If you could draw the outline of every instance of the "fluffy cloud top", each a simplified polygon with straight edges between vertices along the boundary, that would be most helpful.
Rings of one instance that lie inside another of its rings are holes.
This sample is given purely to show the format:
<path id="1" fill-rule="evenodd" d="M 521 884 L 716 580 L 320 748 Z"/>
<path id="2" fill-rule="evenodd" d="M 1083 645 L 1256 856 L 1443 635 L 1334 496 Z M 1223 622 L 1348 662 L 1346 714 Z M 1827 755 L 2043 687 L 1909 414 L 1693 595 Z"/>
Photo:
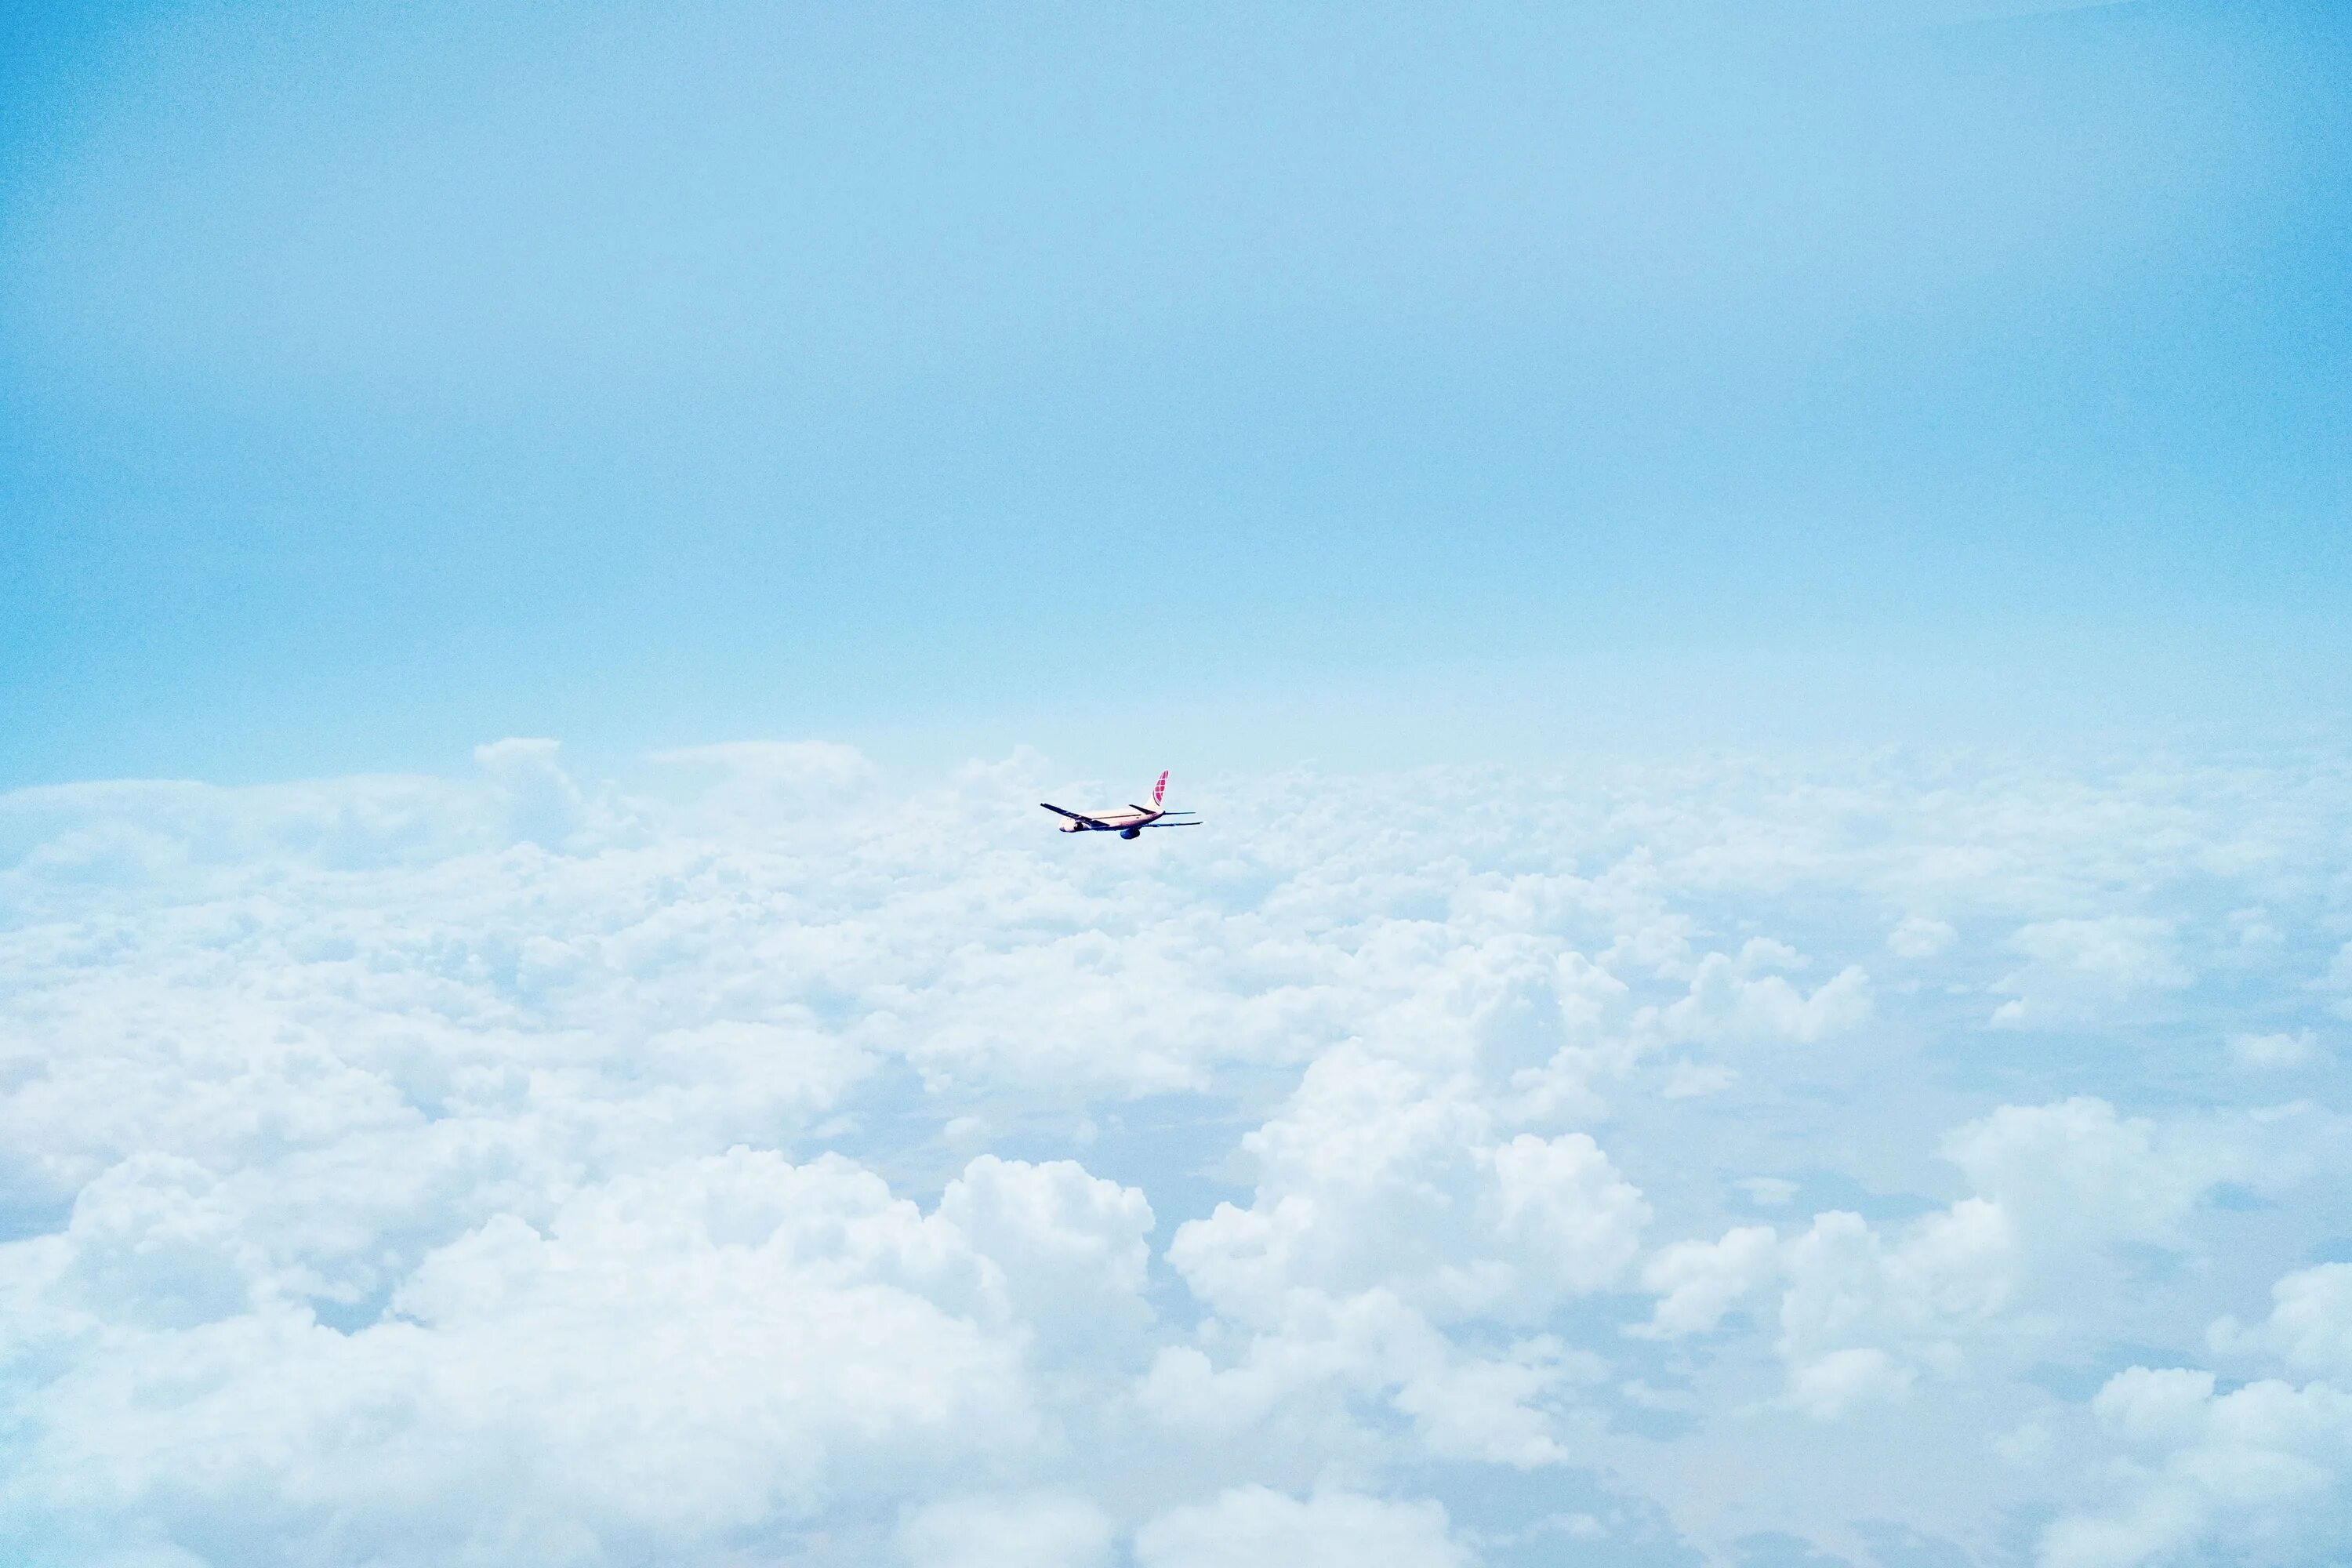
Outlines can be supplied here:
<path id="1" fill-rule="evenodd" d="M 576 778 L 552 742 L 500 741 L 463 780 L 359 778 L 252 789 L 109 783 L 0 796 L 0 1550 L 27 1564 L 1136 1563 L 1690 1563 L 1809 1552 L 1823 1562 L 2299 1563 L 2347 1527 L 2352 1289 L 2339 1251 L 2343 1067 L 2333 1049 L 2352 932 L 2352 792 L 2336 758 L 2031 768 L 1947 758 L 1624 764 L 1553 777 L 1286 778 L 1199 795 L 1212 826 L 1171 843 L 1078 842 L 1046 833 L 1033 805 L 1068 785 L 1026 754 L 902 790 L 847 747 L 751 742 L 666 753 L 637 789 Z"/>
<path id="2" fill-rule="evenodd" d="M 1435 1504 L 1397 1504 L 1346 1493 L 1320 1493 L 1302 1502 L 1258 1486 L 1230 1489 L 1209 1502 L 1175 1510 L 1144 1526 L 1136 1542 L 1137 1568 L 1353 1568 L 1356 1564 L 1379 1563 L 1384 1568 L 1465 1568 L 1470 1558 L 1449 1536 L 1444 1510 Z"/>

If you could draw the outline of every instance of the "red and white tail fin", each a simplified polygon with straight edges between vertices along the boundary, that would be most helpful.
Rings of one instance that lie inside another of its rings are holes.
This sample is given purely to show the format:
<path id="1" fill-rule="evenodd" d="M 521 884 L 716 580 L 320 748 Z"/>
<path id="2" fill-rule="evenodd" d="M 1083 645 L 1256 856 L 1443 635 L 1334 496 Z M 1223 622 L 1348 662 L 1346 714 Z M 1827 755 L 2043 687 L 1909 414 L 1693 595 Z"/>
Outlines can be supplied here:
<path id="1" fill-rule="evenodd" d="M 1151 796 L 1152 805 L 1156 809 L 1161 806 L 1169 773 L 1167 771 L 1162 771 L 1156 783 Z"/>

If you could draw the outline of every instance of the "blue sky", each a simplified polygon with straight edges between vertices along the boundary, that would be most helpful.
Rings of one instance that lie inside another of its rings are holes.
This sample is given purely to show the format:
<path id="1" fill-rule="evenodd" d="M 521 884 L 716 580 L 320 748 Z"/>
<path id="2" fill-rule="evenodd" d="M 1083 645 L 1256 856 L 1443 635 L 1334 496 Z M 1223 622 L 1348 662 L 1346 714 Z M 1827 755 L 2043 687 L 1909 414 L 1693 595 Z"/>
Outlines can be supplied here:
<path id="1" fill-rule="evenodd" d="M 2343 700 L 2351 32 L 2337 7 L 2141 2 L 1986 21 L 1931 8 L 1780 7 L 19 7 L 12 14 L 0 164 L 0 473 L 10 559 L 0 586 L 0 776 L 17 784 L 126 773 L 230 778 L 458 763 L 484 738 L 549 732 L 599 758 L 731 735 L 824 733 L 929 760 L 1030 742 L 1109 768 L 1139 748 L 1247 763 L 1540 754 L 1560 735 L 1974 734 L 2096 718 L 2146 726 L 2326 720 Z"/>

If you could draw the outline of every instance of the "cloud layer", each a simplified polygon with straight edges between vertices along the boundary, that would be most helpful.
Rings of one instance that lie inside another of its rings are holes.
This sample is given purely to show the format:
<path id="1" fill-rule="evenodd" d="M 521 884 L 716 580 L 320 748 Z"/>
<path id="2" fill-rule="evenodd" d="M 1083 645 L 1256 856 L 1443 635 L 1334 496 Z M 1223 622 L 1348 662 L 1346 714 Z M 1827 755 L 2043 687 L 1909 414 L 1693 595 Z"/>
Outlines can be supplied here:
<path id="1" fill-rule="evenodd" d="M 1034 801 L 1095 794 L 1024 753 L 908 790 L 840 746 L 745 743 L 664 754 L 631 786 L 574 778 L 551 742 L 502 741 L 462 780 L 357 778 L 255 789 L 110 783 L 0 796 L 0 1544 L 26 1563 L 2020 1563 L 2097 1568 L 2209 1557 L 2296 1563 L 2352 1528 L 2352 1237 L 2341 1221 L 2352 776 L 2332 752 L 2046 764 L 1903 754 L 1263 781 L 1193 797 L 1211 827 L 1131 845 L 1050 835 Z"/>

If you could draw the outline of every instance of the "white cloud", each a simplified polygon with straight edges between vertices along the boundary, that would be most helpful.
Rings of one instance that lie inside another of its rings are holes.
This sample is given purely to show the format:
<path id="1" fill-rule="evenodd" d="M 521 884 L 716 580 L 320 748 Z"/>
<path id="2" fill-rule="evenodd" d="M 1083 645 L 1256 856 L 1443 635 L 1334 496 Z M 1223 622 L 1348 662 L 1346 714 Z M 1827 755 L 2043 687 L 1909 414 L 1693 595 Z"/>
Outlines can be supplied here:
<path id="1" fill-rule="evenodd" d="M 1345 1492 L 1325 1490 L 1300 1501 L 1260 1486 L 1227 1489 L 1211 1502 L 1177 1509 L 1142 1527 L 1136 1538 L 1137 1568 L 1468 1568 L 1474 1559 L 1449 1535 L 1445 1510 L 1435 1502 L 1397 1503 Z"/>
<path id="2" fill-rule="evenodd" d="M 1778 1238 L 1769 1226 L 1748 1226 L 1728 1231 L 1717 1243 L 1681 1242 L 1660 1250 L 1644 1268 L 1643 1288 L 1661 1295 L 1649 1324 L 1636 1331 L 1648 1337 L 1673 1337 L 1714 1329 L 1727 1311 L 1742 1302 L 1776 1277 L 1779 1269 Z"/>
<path id="3" fill-rule="evenodd" d="M 1886 948 L 1898 957 L 1910 960 L 1922 960 L 1931 958 L 1944 952 L 1957 940 L 1958 932 L 1949 922 L 1920 915 L 1905 917 L 1889 933 L 1885 942 Z"/>
<path id="4" fill-rule="evenodd" d="M 2332 1010 L 2337 1017 L 2352 1018 L 2352 942 L 2347 942 L 2335 954 L 2326 972 L 2315 984 L 2315 989 L 2335 995 Z"/>
<path id="5" fill-rule="evenodd" d="M 2217 1320 L 2208 1336 L 2215 1349 L 2224 1353 L 2269 1355 L 2296 1373 L 2326 1376 L 2352 1386 L 2352 1264 L 2330 1263 L 2294 1272 L 2277 1279 L 2273 1288 L 2273 1307 L 2267 1321 L 2248 1330 L 2231 1316 Z"/>
<path id="6" fill-rule="evenodd" d="M 1120 1338 L 1146 1325 L 1150 1315 L 1142 1300 L 1149 1255 L 1145 1238 L 1152 1226 L 1152 1214 L 1142 1192 L 1093 1176 L 1073 1161 L 1034 1165 L 983 1154 L 946 1187 L 937 1212 L 996 1266 L 1013 1305 L 1030 1320 L 1068 1338 Z"/>
<path id="7" fill-rule="evenodd" d="M 878 1179 L 835 1155 L 803 1166 L 742 1150 L 581 1189 L 541 1228 L 505 1214 L 426 1254 L 373 1325 L 339 1334 L 275 1292 L 262 1259 L 241 1255 L 180 1207 L 106 1205 L 99 1222 L 26 1247 L 58 1289 L 11 1319 L 32 1354 L 95 1346 L 20 1409 L 37 1431 L 9 1487 L 21 1504 L 169 1515 L 199 1538 L 254 1530 L 288 1561 L 324 1549 L 339 1515 L 376 1519 L 383 1560 L 432 1562 L 524 1540 L 564 1558 L 571 1540 L 671 1539 L 687 1550 L 770 1516 L 805 1517 L 859 1489 L 876 1463 L 986 1466 L 992 1455 L 1032 1442 L 1042 1417 L 1024 1373 L 1023 1325 L 1007 1291 L 967 1234 L 891 1196 Z"/>
<path id="8" fill-rule="evenodd" d="M 2002 1521 L 2039 1514 L 2070 1552 L 2107 1531 L 2281 1562 L 2339 1518 L 2332 1479 L 2255 1507 L 2205 1469 L 2285 1458 L 2338 1477 L 2322 1418 L 2344 1373 L 2337 1266 L 2294 1268 L 2336 1239 L 2340 1133 L 2309 933 L 2352 929 L 2346 820 L 2316 764 L 2097 773 L 1875 758 L 1598 767 L 1546 780 L 1456 773 L 1347 781 L 1237 783 L 1184 844 L 1079 844 L 1031 820 L 1062 785 L 1028 753 L 907 791 L 842 746 L 746 744 L 667 754 L 641 789 L 579 779 L 551 742 L 501 742 L 465 778 L 70 786 L 0 797 L 0 1554 L 44 1568 L 120 1560 L 177 1563 L 946 1561 L 962 1550 L 1092 1563 L 1307 1529 L 1436 1562 L 1558 1535 L 1491 1472 L 1531 1469 L 1612 1541 L 1738 1557 L 1743 1538 L 1775 1531 L 1853 1557 L 1865 1520 L 2000 1561 Z M 2280 1398 L 2219 1385 L 2084 1407 L 2047 1392 L 2135 1345 L 2189 1361 L 2211 1349 L 2302 1380 L 2272 1436 L 2239 1439 Z M 2265 1109 L 2229 1053 L 2302 1057 L 2296 1105 Z M 1985 1030 L 1989 992 L 2055 1038 Z M 2291 1269 L 2253 1326 L 2238 1282 Z M 2005 954 L 1944 931 L 2019 932 Z"/>
<path id="9" fill-rule="evenodd" d="M 1832 1351 L 1791 1367 L 1788 1399 L 1796 1409 L 1820 1420 L 1834 1420 L 1867 1405 L 1897 1400 L 1910 1392 L 1915 1373 L 1883 1351 L 1870 1346 Z"/>
<path id="10" fill-rule="evenodd" d="M 1661 1094 L 1669 1099 L 1688 1099 L 1719 1093 L 1738 1084 L 1739 1074 L 1735 1070 L 1720 1065 L 1705 1066 L 1686 1061 L 1675 1064 L 1661 1088 Z"/>
<path id="11" fill-rule="evenodd" d="M 1673 1340 L 1714 1330 L 1732 1310 L 1776 1303 L 1787 1403 L 1813 1419 L 1829 1420 L 1908 1396 L 1923 1379 L 1962 1380 L 1999 1352 L 2015 1353 L 2049 1333 L 2065 1305 L 2079 1310 L 2093 1295 L 2129 1289 L 2116 1249 L 2137 1246 L 2179 1247 L 2206 1195 L 2237 1173 L 2295 1180 L 2313 1167 L 2304 1143 L 2330 1135 L 2304 1119 L 2276 1116 L 2232 1124 L 2120 1118 L 2105 1102 L 2080 1098 L 2042 1106 L 2004 1106 L 1945 1138 L 1944 1155 L 1972 1179 L 1975 1194 L 1906 1223 L 1874 1225 L 1850 1211 L 1816 1214 L 1808 1229 L 1784 1237 L 1768 1226 L 1736 1226 L 1717 1241 L 1683 1241 L 1660 1248 L 1643 1268 L 1642 1285 L 1658 1298 L 1647 1322 L 1628 1331 L 1637 1338 Z M 2299 1307 L 2299 1323 L 2325 1314 Z M 2240 1335 L 2233 1323 L 2215 1332 Z"/>
<path id="12" fill-rule="evenodd" d="M 2149 994 L 2180 990 L 2195 978 L 2182 958 L 2171 921 L 2147 916 L 2106 916 L 2034 922 L 2017 929 L 2009 945 L 2026 959 L 2025 965 L 1997 981 L 1994 988 L 2012 995 L 1992 1014 L 1995 1024 L 2018 1026 L 2095 1023 L 2143 1001 Z"/>
<path id="13" fill-rule="evenodd" d="M 1255 1203 L 1246 1209 L 1228 1204 L 1179 1228 L 1167 1255 L 1196 1296 L 1243 1333 L 1238 1360 L 1221 1372 L 1196 1348 L 1163 1352 L 1143 1390 L 1147 1406 L 1174 1425 L 1223 1425 L 1235 1410 L 1268 1411 L 1294 1396 L 1327 1397 L 1335 1384 L 1388 1396 L 1437 1453 L 1526 1465 L 1560 1458 L 1543 1398 L 1577 1377 L 1553 1347 L 1524 1340 L 1500 1356 L 1465 1354 L 1449 1346 L 1440 1329 L 1473 1320 L 1533 1325 L 1561 1301 L 1616 1285 L 1635 1258 L 1648 1207 L 1588 1134 L 1503 1136 L 1465 1078 L 1437 1079 L 1349 1045 L 1318 1058 L 1283 1112 L 1242 1141 L 1261 1169 Z"/>
<path id="14" fill-rule="evenodd" d="M 1661 1010 L 1657 1023 L 1668 1040 L 1733 1044 L 1779 1040 L 1811 1042 L 1859 1026 L 1871 1017 L 1873 1006 L 1867 973 L 1858 965 L 1847 967 L 1809 993 L 1773 970 L 1798 963 L 1798 955 L 1783 944 L 1759 940 L 1748 942 L 1737 957 L 1714 952 L 1702 960 L 1692 978 L 1688 995 Z"/>
<path id="15" fill-rule="evenodd" d="M 1810 1229 L 1786 1242 L 1780 1265 L 1788 1282 L 1780 1308 L 1780 1349 L 1789 1366 L 1789 1398 L 1797 1408 L 1818 1419 L 1834 1419 L 1866 1403 L 1900 1398 L 1922 1373 L 1950 1378 L 1965 1366 L 1964 1341 L 2007 1302 L 2016 1288 L 2015 1246 L 2008 1215 L 1994 1203 L 1973 1197 L 1913 1223 L 1889 1239 L 1849 1212 L 1817 1215 Z"/>
<path id="16" fill-rule="evenodd" d="M 1235 1336 L 1213 1331 L 1205 1338 L 1209 1348 L 1231 1352 L 1222 1368 L 1198 1345 L 1171 1346 L 1160 1351 L 1137 1391 L 1140 1408 L 1165 1431 L 1199 1439 L 1230 1441 L 1262 1426 L 1307 1433 L 1315 1447 L 1350 1447 L 1349 1412 L 1357 1400 L 1382 1400 L 1411 1423 L 1417 1446 L 1434 1457 L 1531 1468 L 1564 1459 L 1554 1408 L 1580 1386 L 1597 1381 L 1598 1361 L 1543 1335 L 1515 1341 L 1492 1356 L 1465 1352 L 1419 1313 L 1381 1289 L 1342 1298 L 1302 1293 L 1280 1325 Z"/>
<path id="17" fill-rule="evenodd" d="M 2122 1568 L 2198 1558 L 2274 1563 L 2321 1562 L 2339 1547 L 2352 1518 L 2345 1489 L 2352 1461 L 2352 1395 L 2323 1382 L 2300 1387 L 2266 1380 L 2222 1394 L 2209 1372 L 2134 1367 L 2111 1379 L 2093 1402 L 2100 1427 L 2134 1457 L 2122 1471 L 2124 1498 L 2108 1507 L 2071 1512 L 2051 1524 L 2042 1535 L 2037 1561 L 2046 1568 Z"/>
<path id="18" fill-rule="evenodd" d="M 2230 1059 L 2237 1066 L 2252 1070 L 2284 1070 L 2307 1067 L 2319 1058 L 2320 1054 L 2315 1032 L 2306 1029 L 2291 1033 L 2278 1032 L 2265 1034 L 2238 1033 L 2230 1036 L 2228 1046 Z"/>
<path id="19" fill-rule="evenodd" d="M 1179 1228 L 1168 1256 L 1200 1297 L 1233 1319 L 1255 1323 L 1279 1322 L 1294 1292 L 1348 1293 L 1383 1287 L 1440 1321 L 1469 1316 L 1536 1317 L 1559 1300 L 1613 1285 L 1633 1259 L 1648 1208 L 1587 1133 L 1505 1136 L 1465 1079 L 1440 1079 L 1345 1046 L 1317 1059 L 1285 1111 L 1242 1141 L 1261 1169 L 1255 1202 L 1246 1210 L 1227 1205 Z"/>
<path id="20" fill-rule="evenodd" d="M 586 805 L 581 791 L 558 762 L 559 742 L 544 739 L 508 739 L 476 748 L 475 759 L 500 787 L 505 798 L 505 835 L 515 842 L 530 842 L 551 850 L 559 847 L 583 826 Z"/>
<path id="21" fill-rule="evenodd" d="M 1750 1203 L 1759 1207 L 1778 1207 L 1789 1204 L 1799 1191 L 1799 1184 L 1784 1178 L 1763 1176 L 1741 1178 L 1736 1184 L 1746 1195 Z"/>
<path id="22" fill-rule="evenodd" d="M 1115 1530 L 1109 1516 L 1087 1500 L 1066 1494 L 1034 1493 L 952 1497 L 930 1503 L 913 1512 L 898 1529 L 898 1549 L 909 1568 L 1093 1568 L 1109 1561 Z"/>
<path id="23" fill-rule="evenodd" d="M 2227 1130 L 2192 1121 L 2161 1125 L 2149 1119 L 2123 1117 L 2104 1100 L 2082 1096 L 2042 1106 L 2003 1106 L 1945 1139 L 1944 1154 L 1968 1173 L 1977 1189 L 2052 1245 L 2118 1237 L 2161 1243 L 2174 1238 L 2203 1194 L 2223 1180 L 2252 1175 L 2263 1144 L 2249 1127 Z"/>

